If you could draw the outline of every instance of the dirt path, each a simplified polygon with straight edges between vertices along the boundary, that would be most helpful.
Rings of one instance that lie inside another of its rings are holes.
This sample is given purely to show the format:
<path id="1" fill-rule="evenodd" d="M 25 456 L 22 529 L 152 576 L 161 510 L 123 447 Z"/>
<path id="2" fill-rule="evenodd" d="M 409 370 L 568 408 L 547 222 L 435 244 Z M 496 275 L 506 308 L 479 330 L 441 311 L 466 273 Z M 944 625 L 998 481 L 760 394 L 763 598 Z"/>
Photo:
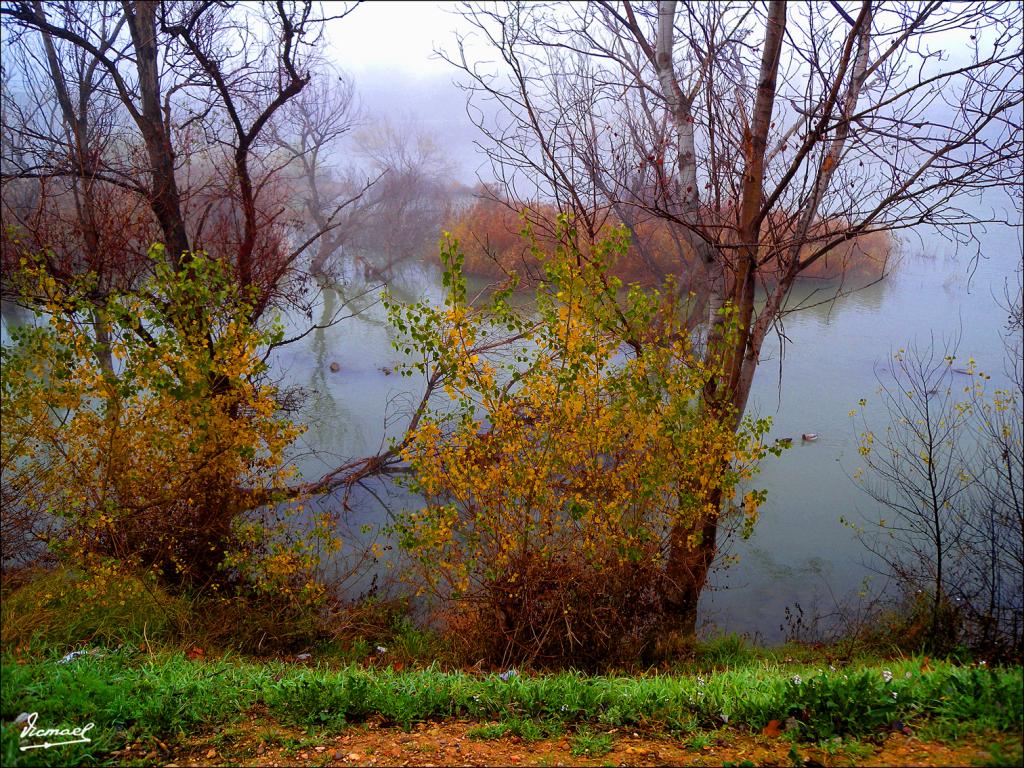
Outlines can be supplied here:
<path id="1" fill-rule="evenodd" d="M 576 744 L 570 736 L 527 742 L 517 737 L 488 740 L 470 738 L 467 732 L 481 724 L 461 721 L 419 725 L 410 731 L 371 724 L 356 726 L 336 736 L 310 737 L 303 731 L 278 727 L 255 721 L 190 741 L 187 747 L 162 754 L 125 751 L 121 756 L 154 760 L 168 766 L 254 765 L 335 766 L 597 766 L 719 766 L 723 765 L 832 766 L 866 765 L 879 766 L 974 766 L 991 761 L 993 748 L 1011 752 L 1016 741 L 1012 737 L 970 738 L 953 745 L 922 741 L 916 737 L 896 733 L 874 742 L 832 742 L 826 747 L 800 744 L 795 747 L 789 740 L 728 730 L 680 737 L 644 734 L 622 729 L 596 730 L 611 737 L 611 751 L 601 755 L 572 754 Z"/>

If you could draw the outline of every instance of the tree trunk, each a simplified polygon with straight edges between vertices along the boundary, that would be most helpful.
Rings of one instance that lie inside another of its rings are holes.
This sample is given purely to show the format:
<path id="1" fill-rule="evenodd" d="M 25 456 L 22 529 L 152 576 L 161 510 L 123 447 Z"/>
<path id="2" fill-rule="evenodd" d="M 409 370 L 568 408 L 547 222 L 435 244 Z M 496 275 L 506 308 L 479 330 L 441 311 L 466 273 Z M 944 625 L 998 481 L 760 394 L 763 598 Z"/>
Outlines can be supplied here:
<path id="1" fill-rule="evenodd" d="M 159 56 L 156 27 L 156 3 L 145 1 L 130 3 L 124 0 L 123 5 L 134 47 L 139 80 L 141 114 L 138 123 L 146 148 L 151 172 L 150 204 L 164 234 L 166 253 L 176 267 L 182 266 L 182 255 L 191 251 L 181 210 L 181 201 L 175 175 L 175 156 L 168 131 L 169 127 L 164 124 L 160 101 Z"/>
<path id="2" fill-rule="evenodd" d="M 678 636 L 669 643 L 682 639 L 685 643 L 696 635 L 697 612 L 700 596 L 706 584 L 711 565 L 717 552 L 717 540 L 718 522 L 717 517 L 705 519 L 692 526 L 678 524 L 674 526 L 670 536 L 670 548 L 666 571 L 669 588 L 666 600 L 669 633 Z M 717 509 L 721 503 L 721 493 L 716 491 L 712 502 Z"/>
<path id="3" fill-rule="evenodd" d="M 786 0 L 775 0 L 770 6 L 757 93 L 746 151 L 738 249 L 741 263 L 729 292 L 722 279 L 713 280 L 709 310 L 708 356 L 721 367 L 721 376 L 711 381 L 704 392 L 704 405 L 717 419 L 728 420 L 736 429 L 749 393 L 749 382 L 744 386 L 743 367 L 752 354 L 756 365 L 761 340 L 752 332 L 755 281 L 760 236 L 759 217 L 763 200 L 763 186 L 767 138 L 775 100 L 776 82 L 786 21 Z M 718 514 L 723 500 L 721 487 L 712 492 L 709 502 L 715 513 L 692 524 L 678 523 L 671 532 L 666 574 L 670 585 L 667 600 L 670 633 L 687 640 L 695 635 L 698 603 L 717 552 Z M 726 330 L 726 320 L 718 311 L 727 296 L 735 308 L 738 328 Z M 684 139 L 692 133 L 692 120 L 681 122 L 680 129 Z M 714 255 L 716 264 L 721 265 L 727 255 L 720 252 Z M 692 189 L 684 189 L 684 201 L 689 199 L 695 181 Z"/>

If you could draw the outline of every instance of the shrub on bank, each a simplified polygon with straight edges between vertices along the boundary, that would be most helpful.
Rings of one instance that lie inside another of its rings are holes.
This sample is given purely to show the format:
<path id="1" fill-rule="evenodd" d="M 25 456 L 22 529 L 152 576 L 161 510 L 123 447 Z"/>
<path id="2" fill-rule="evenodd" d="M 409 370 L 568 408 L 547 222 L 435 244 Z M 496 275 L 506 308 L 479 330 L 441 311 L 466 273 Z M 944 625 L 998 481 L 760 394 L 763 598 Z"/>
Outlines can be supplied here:
<path id="1" fill-rule="evenodd" d="M 700 408 L 702 394 L 721 371 L 721 361 L 709 362 L 687 334 L 672 284 L 657 292 L 631 286 L 625 301 L 607 268 L 626 251 L 626 233 L 619 229 L 585 258 L 573 248 L 560 249 L 545 260 L 546 282 L 536 293 L 536 312 L 520 313 L 507 304 L 508 291 L 497 293 L 486 309 L 469 304 L 458 243 L 448 238 L 442 247 L 447 295 L 443 305 L 391 306 L 393 324 L 403 333 L 395 346 L 418 357 L 417 369 L 448 395 L 448 402 L 423 410 L 404 443 L 402 455 L 412 470 L 408 482 L 423 504 L 396 516 L 394 532 L 406 558 L 404 573 L 415 588 L 435 599 L 442 619 L 472 661 L 586 668 L 641 659 L 677 617 L 666 596 L 704 585 L 683 560 L 697 550 L 707 521 L 724 514 L 750 532 L 766 494 L 748 485 L 769 450 L 762 439 L 771 421 L 734 418 L 728 408 Z M 723 337 L 738 332 L 724 309 Z M 634 354 L 620 354 L 625 339 L 635 340 Z M 561 220 L 568 242 L 577 240 L 569 223 Z"/>
<path id="2" fill-rule="evenodd" d="M 26 257 L 12 280 L 26 303 L 39 308 L 36 323 L 11 329 L 12 343 L 2 349 L 4 510 L 30 522 L 20 528 L 42 543 L 69 570 L 91 582 L 112 574 L 127 574 L 125 584 L 153 581 L 174 594 L 222 594 L 282 602 L 299 612 L 322 601 L 325 589 L 314 576 L 321 554 L 336 551 L 332 517 L 321 514 L 299 526 L 291 522 L 302 506 L 279 507 L 294 469 L 283 460 L 285 449 L 302 430 L 280 412 L 276 389 L 267 380 L 263 352 L 283 334 L 280 328 L 260 328 L 251 322 L 252 298 L 237 286 L 226 266 L 200 253 L 189 256 L 181 270 L 170 267 L 154 245 L 152 278 L 132 290 L 97 295 L 94 275 L 59 284 L 47 272 L 42 260 Z M 32 542 L 11 543 L 22 550 Z"/>

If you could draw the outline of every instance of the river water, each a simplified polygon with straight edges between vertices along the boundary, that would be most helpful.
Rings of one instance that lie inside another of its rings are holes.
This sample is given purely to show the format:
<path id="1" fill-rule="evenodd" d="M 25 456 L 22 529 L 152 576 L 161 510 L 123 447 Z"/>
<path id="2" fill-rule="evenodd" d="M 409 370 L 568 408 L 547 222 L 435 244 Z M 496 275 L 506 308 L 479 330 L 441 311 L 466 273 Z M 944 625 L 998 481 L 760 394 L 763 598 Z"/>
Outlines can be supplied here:
<path id="1" fill-rule="evenodd" d="M 957 249 L 933 232 L 903 240 L 899 267 L 887 280 L 830 301 L 836 286 L 800 284 L 791 296 L 790 307 L 819 304 L 786 316 L 784 356 L 777 341 L 766 344 L 750 401 L 749 413 L 773 417 L 772 437 L 796 437 L 790 450 L 765 460 L 757 485 L 769 490 L 759 523 L 750 539 L 731 541 L 728 549 L 739 561 L 715 573 L 701 605 L 703 632 L 736 631 L 771 644 L 785 639 L 785 608 L 801 605 L 807 622 L 814 613 L 829 614 L 839 602 L 854 599 L 868 577 L 879 587 L 862 544 L 840 520 L 873 515 L 875 503 L 850 479 L 857 466 L 856 429 L 848 413 L 862 397 L 869 399 L 868 416 L 884 424 L 871 406 L 879 372 L 894 350 L 912 341 L 944 343 L 959 338 L 958 357 L 972 356 L 998 382 L 1004 363 L 1005 310 L 1000 307 L 1006 281 L 1015 286 L 1014 271 L 1021 260 L 1021 228 L 990 224 L 978 237 L 981 247 Z M 366 282 L 349 266 L 336 290 L 326 290 L 322 317 L 358 309 L 362 312 L 284 349 L 273 362 L 287 382 L 313 391 L 303 416 L 310 427 L 296 456 L 304 476 L 313 477 L 346 458 L 374 453 L 387 438 L 400 435 L 405 414 L 421 393 L 419 380 L 385 374 L 400 358 L 391 346 L 393 334 L 374 292 L 345 304 L 346 298 L 365 292 Z M 417 500 L 383 482 L 351 491 L 348 536 L 367 541 L 359 526 L 375 526 L 387 518 L 382 501 L 396 509 Z M 403 300 L 441 300 L 440 270 L 418 262 L 399 265 L 391 282 L 391 293 Z M 818 441 L 802 443 L 801 433 L 818 433 Z M 286 318 L 297 331 L 306 319 Z M 341 370 L 331 373 L 330 363 L 337 362 Z"/>
<path id="2" fill-rule="evenodd" d="M 757 485 L 769 490 L 759 523 L 749 541 L 732 541 L 729 550 L 739 562 L 715 573 L 702 602 L 703 632 L 736 631 L 770 644 L 783 640 L 785 608 L 799 604 L 808 614 L 832 612 L 836 601 L 851 598 L 871 573 L 863 547 L 839 518 L 856 519 L 874 512 L 873 503 L 850 478 L 857 466 L 856 429 L 848 414 L 861 397 L 871 401 L 877 387 L 876 373 L 895 349 L 913 340 L 941 342 L 959 336 L 959 357 L 973 356 L 998 381 L 1005 360 L 1001 336 L 1007 313 L 999 306 L 1007 279 L 1015 287 L 1014 271 L 1021 262 L 1021 227 L 990 225 L 980 236 L 980 258 L 972 260 L 973 250 L 956 250 L 933 232 L 902 242 L 901 266 L 885 281 L 826 303 L 835 287 L 802 284 L 794 291 L 790 305 L 823 304 L 788 315 L 783 326 L 787 339 L 781 369 L 779 344 L 768 342 L 754 384 L 749 413 L 773 417 L 772 437 L 795 437 L 791 450 L 765 460 Z M 270 362 L 285 386 L 302 386 L 309 396 L 299 418 L 309 426 L 292 453 L 305 479 L 313 479 L 346 459 L 375 453 L 392 437 L 400 436 L 408 413 L 421 394 L 421 380 L 386 373 L 400 360 L 379 296 L 352 264 L 344 264 L 338 286 L 326 289 L 313 317 L 317 322 L 358 312 L 277 351 Z M 395 511 L 417 500 L 384 480 L 351 490 L 344 519 L 348 558 L 336 564 L 337 574 L 344 573 L 387 517 L 386 505 Z M 389 286 L 393 296 L 401 301 L 441 300 L 440 269 L 417 261 L 397 265 Z M 301 333 L 310 327 L 307 316 L 283 317 L 289 332 Z M 355 593 L 368 589 L 369 577 L 365 572 L 346 584 Z M 4 325 L 26 319 L 5 306 Z M 338 509 L 343 499 L 337 494 L 316 503 Z M 819 440 L 802 444 L 801 433 L 817 432 Z"/>
<path id="3" fill-rule="evenodd" d="M 1006 282 L 1015 287 L 1014 271 L 1021 262 L 1020 228 L 992 225 L 981 238 L 981 255 L 973 270 L 969 251 L 958 254 L 933 235 L 924 251 L 913 241 L 904 244 L 902 264 L 890 279 L 827 304 L 793 314 L 785 321 L 786 344 L 780 379 L 779 352 L 759 365 L 749 407 L 752 413 L 772 416 L 774 436 L 795 438 L 790 450 L 766 460 L 758 483 L 769 491 L 756 531 L 748 541 L 736 542 L 739 565 L 717 573 L 702 603 L 704 619 L 719 629 L 756 634 L 771 644 L 783 640 L 785 607 L 799 605 L 805 609 L 805 619 L 834 612 L 838 603 L 853 602 L 869 576 L 873 593 L 881 586 L 862 545 L 840 520 L 878 519 L 878 507 L 850 478 L 858 467 L 857 428 L 848 414 L 862 397 L 868 399 L 867 418 L 875 429 L 884 428 L 886 421 L 875 394 L 892 353 L 909 343 L 945 345 L 959 338 L 958 359 L 975 358 L 980 369 L 993 375 L 992 384 L 1004 383 L 1006 312 L 1001 306 Z M 794 292 L 793 303 L 813 297 L 814 289 L 803 284 Z M 818 433 L 818 441 L 803 443 L 801 433 Z"/>

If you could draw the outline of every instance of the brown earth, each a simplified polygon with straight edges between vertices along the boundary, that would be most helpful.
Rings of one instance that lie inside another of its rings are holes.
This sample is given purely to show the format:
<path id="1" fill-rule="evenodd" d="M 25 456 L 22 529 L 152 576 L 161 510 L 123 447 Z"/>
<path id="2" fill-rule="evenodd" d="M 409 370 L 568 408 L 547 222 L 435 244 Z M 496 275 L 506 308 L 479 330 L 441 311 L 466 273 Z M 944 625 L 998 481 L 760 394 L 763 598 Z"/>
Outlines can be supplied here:
<path id="1" fill-rule="evenodd" d="M 790 766 L 801 764 L 808 768 L 819 766 L 978 766 L 992 760 L 995 748 L 1004 755 L 1009 751 L 1017 761 L 1017 739 L 1004 734 L 968 737 L 953 744 L 922 740 L 913 735 L 895 733 L 870 741 L 833 741 L 823 745 L 795 745 L 783 736 L 757 735 L 731 729 L 677 737 L 618 729 L 597 729 L 613 738 L 611 752 L 598 756 L 572 754 L 571 736 L 528 742 L 517 737 L 488 740 L 471 739 L 467 734 L 480 723 L 460 721 L 418 725 L 409 731 L 370 723 L 353 727 L 337 735 L 316 737 L 299 730 L 269 725 L 262 718 L 253 718 L 250 722 L 189 740 L 185 746 L 159 752 L 136 747 L 122 751 L 118 757 L 178 767 L 230 765 L 273 766 L 514 766 L 719 766 L 723 765 Z"/>

